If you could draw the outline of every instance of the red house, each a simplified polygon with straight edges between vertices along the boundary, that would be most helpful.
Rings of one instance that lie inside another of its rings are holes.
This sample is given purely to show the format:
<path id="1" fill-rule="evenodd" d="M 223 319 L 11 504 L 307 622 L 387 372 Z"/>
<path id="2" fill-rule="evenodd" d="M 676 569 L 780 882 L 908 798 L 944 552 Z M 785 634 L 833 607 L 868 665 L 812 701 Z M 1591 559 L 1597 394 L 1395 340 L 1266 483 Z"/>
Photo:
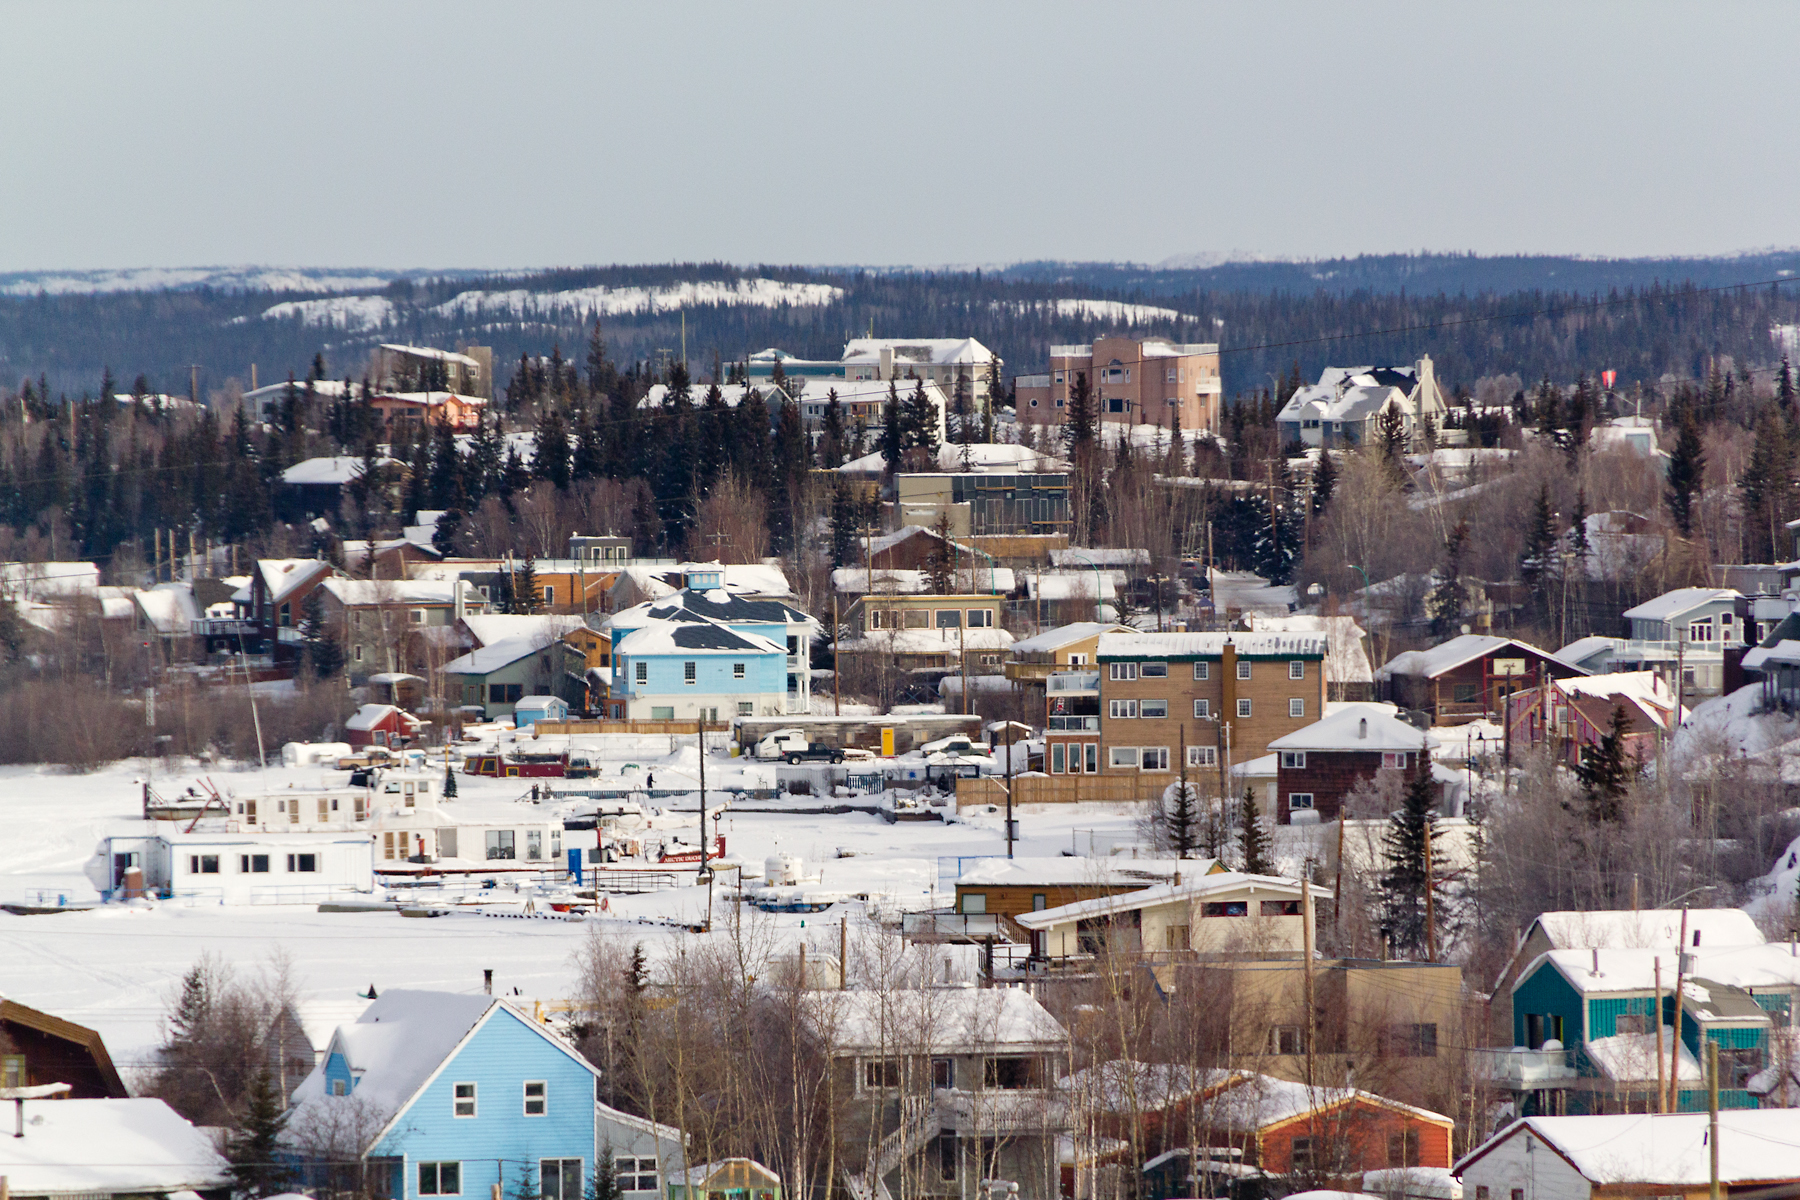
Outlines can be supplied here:
<path id="1" fill-rule="evenodd" d="M 1439 744 L 1435 738 L 1394 716 L 1385 704 L 1348 704 L 1324 719 L 1269 742 L 1269 751 L 1278 756 L 1276 822 L 1289 825 L 1295 812 L 1316 812 L 1319 823 L 1338 820 L 1344 796 L 1362 780 L 1373 778 L 1382 768 L 1401 771 L 1410 779 L 1431 769 L 1429 752 Z"/>
<path id="2" fill-rule="evenodd" d="M 1624 708 L 1629 726 L 1624 738 L 1626 754 L 1644 764 L 1654 759 L 1661 740 L 1676 724 L 1675 701 L 1667 683 L 1652 671 L 1618 673 L 1551 681 L 1510 697 L 1507 717 L 1514 746 L 1552 744 L 1564 762 L 1578 764 L 1583 746 L 1595 746 L 1609 733 L 1615 708 Z"/>
<path id="3" fill-rule="evenodd" d="M 365 704 L 345 723 L 345 742 L 355 748 L 374 746 L 401 747 L 417 740 L 424 723 L 418 718 L 393 705 Z"/>
<path id="4" fill-rule="evenodd" d="M 1584 675 L 1588 672 L 1526 642 L 1498 636 L 1465 634 L 1428 649 L 1403 652 L 1376 671 L 1377 698 L 1429 714 L 1435 726 L 1458 724 L 1502 713 L 1507 696 L 1535 685 L 1540 678 L 1559 679 Z"/>

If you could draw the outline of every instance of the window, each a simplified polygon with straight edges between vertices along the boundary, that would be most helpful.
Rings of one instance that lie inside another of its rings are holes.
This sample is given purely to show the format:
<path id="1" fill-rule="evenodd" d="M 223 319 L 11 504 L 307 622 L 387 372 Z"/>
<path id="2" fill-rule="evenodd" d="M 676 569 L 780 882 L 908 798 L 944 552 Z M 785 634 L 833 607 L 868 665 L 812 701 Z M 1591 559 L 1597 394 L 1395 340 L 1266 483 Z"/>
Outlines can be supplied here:
<path id="1" fill-rule="evenodd" d="M 1064 743 L 1057 742 L 1050 745 L 1051 757 L 1051 764 L 1050 769 L 1052 774 L 1060 774 L 1065 773 L 1065 760 L 1066 748 Z"/>
<path id="2" fill-rule="evenodd" d="M 1304 751 L 1281 751 L 1279 766 L 1284 769 L 1304 769 L 1306 765 L 1306 757 Z"/>
<path id="3" fill-rule="evenodd" d="M 754 702 L 746 701 L 741 701 L 737 703 L 737 714 L 740 716 L 751 716 L 754 712 Z"/>
<path id="4" fill-rule="evenodd" d="M 1293 680 L 1300 680 L 1305 678 L 1305 662 L 1302 660 L 1294 660 L 1289 663 L 1288 679 Z"/>
<path id="5" fill-rule="evenodd" d="M 190 856 L 190 874 L 216 874 L 220 873 L 219 862 L 219 855 L 200 855 Z"/>
<path id="6" fill-rule="evenodd" d="M 1210 679 L 1210 663 L 1202 661 L 1198 661 L 1193 664 L 1193 679 L 1200 681 L 1204 681 Z"/>
<path id="7" fill-rule="evenodd" d="M 542 602 L 547 605 L 555 603 L 555 586 L 546 585 L 542 589 Z"/>
<path id="8" fill-rule="evenodd" d="M 424 624 L 426 617 L 426 613 L 424 609 L 411 609 L 408 614 L 410 623 L 417 624 Z"/>
<path id="9" fill-rule="evenodd" d="M 1688 640 L 1695 642 L 1704 642 L 1711 643 L 1714 639 L 1714 626 L 1710 619 L 1689 622 L 1688 631 Z"/>
<path id="10" fill-rule="evenodd" d="M 1415 1167 L 1420 1165 L 1419 1131 L 1414 1127 L 1388 1134 L 1387 1143 L 1388 1167 L 1393 1168 Z"/>
<path id="11" fill-rule="evenodd" d="M 432 1195 L 460 1195 L 460 1162 L 419 1162 L 418 1167 L 418 1194 L 423 1196 Z"/>
<path id="12" fill-rule="evenodd" d="M 1295 792 L 1289 794 L 1289 807 L 1290 811 L 1299 810 L 1311 810 L 1314 806 L 1314 793 Z"/>
<path id="13" fill-rule="evenodd" d="M 1296 899 L 1285 900 L 1261 901 L 1259 910 L 1262 917 L 1298 916 L 1302 915 L 1301 901 Z"/>
<path id="14" fill-rule="evenodd" d="M 1168 663 L 1145 663 L 1140 665 L 1140 677 L 1145 678 L 1168 678 Z"/>
<path id="15" fill-rule="evenodd" d="M 620 1157 L 614 1159 L 614 1170 L 619 1190 L 625 1192 L 655 1192 L 660 1190 L 657 1174 L 657 1160 L 653 1157 Z"/>
<path id="16" fill-rule="evenodd" d="M 583 1200 L 582 1182 L 583 1160 L 579 1158 L 540 1160 L 540 1200 Z"/>
<path id="17" fill-rule="evenodd" d="M 1068 657 L 1068 664 L 1072 666 L 1083 666 L 1087 664 L 1088 656 L 1084 653 L 1071 653 Z"/>
<path id="18" fill-rule="evenodd" d="M 489 703 L 504 704 L 517 703 L 523 696 L 522 684 L 490 684 L 488 689 L 489 695 Z"/>
<path id="19" fill-rule="evenodd" d="M 895 1058 L 864 1059 L 863 1083 L 866 1088 L 898 1088 L 901 1082 L 901 1065 L 899 1060 Z"/>
<path id="20" fill-rule="evenodd" d="M 288 854 L 287 859 L 287 871 L 294 873 L 317 873 L 317 854 L 303 854 Z"/>
<path id="21" fill-rule="evenodd" d="M 1622 1014 L 1615 1018 L 1615 1035 L 1632 1034 L 1641 1034 L 1646 1032 L 1647 1014 Z"/>
<path id="22" fill-rule="evenodd" d="M 1136 719 L 1139 714 L 1139 700 L 1120 700 L 1116 699 L 1109 701 L 1109 716 L 1114 719 Z"/>
<path id="23" fill-rule="evenodd" d="M 1305 1038 L 1303 1027 L 1298 1025 L 1280 1025 L 1270 1028 L 1270 1053 L 1280 1055 L 1296 1055 L 1304 1053 Z M 1310 1139 L 1296 1138 L 1294 1144 L 1295 1170 L 1300 1170 L 1299 1159 L 1302 1143 L 1306 1143 L 1308 1160 L 1310 1166 Z"/>
<path id="24" fill-rule="evenodd" d="M 24 1055 L 19 1054 L 0 1056 L 0 1087 L 12 1088 L 26 1086 L 26 1072 Z"/>
<path id="25" fill-rule="evenodd" d="M 542 859 L 542 845 L 543 841 L 542 830 L 527 830 L 527 841 L 526 856 L 529 860 L 537 861 Z"/>
<path id="26" fill-rule="evenodd" d="M 1452 686 L 1453 703 L 1462 704 L 1476 703 L 1480 694 L 1480 688 L 1478 684 L 1470 683 L 1458 683 Z"/>
<path id="27" fill-rule="evenodd" d="M 360 643 L 352 646 L 352 657 L 354 662 L 361 662 L 363 659 L 363 647 Z"/>
<path id="28" fill-rule="evenodd" d="M 1193 703 L 1193 714 L 1196 719 L 1211 719 L 1210 708 L 1210 701 L 1205 699 L 1196 699 Z"/>
<path id="29" fill-rule="evenodd" d="M 1138 664 L 1127 662 L 1117 662 L 1109 664 L 1109 679 L 1116 682 L 1121 681 L 1132 681 L 1137 679 Z"/>
<path id="30" fill-rule="evenodd" d="M 1098 742 L 1085 743 L 1085 773 L 1098 773 Z"/>
<path id="31" fill-rule="evenodd" d="M 741 662 L 735 662 L 732 666 L 732 676 L 734 680 L 742 680 L 746 678 L 746 664 Z"/>
<path id="32" fill-rule="evenodd" d="M 993 611 L 989 609 L 969 609 L 967 613 L 967 623 L 970 628 L 990 628 L 993 624 Z"/>
<path id="33" fill-rule="evenodd" d="M 342 1079 L 335 1079 L 331 1081 L 331 1095 L 340 1097 L 347 1094 L 346 1087 L 346 1081 Z"/>
<path id="34" fill-rule="evenodd" d="M 1035 1059 L 1022 1056 L 1007 1056 L 1003 1057 L 989 1057 L 984 1060 L 984 1079 L 986 1086 L 990 1088 L 1014 1090 L 1035 1087 L 1040 1081 Z"/>
<path id="35" fill-rule="evenodd" d="M 674 716 L 674 710 L 673 706 L 653 706 L 651 710 L 651 718 L 654 720 L 672 720 Z"/>
<path id="36" fill-rule="evenodd" d="M 1303 718 L 1305 714 L 1305 703 L 1303 698 L 1290 698 L 1288 704 L 1288 712 L 1290 718 Z"/>
<path id="37" fill-rule="evenodd" d="M 1488 1185 L 1477 1185 L 1475 1195 L 1475 1200 L 1490 1200 L 1490 1193 Z"/>
<path id="38" fill-rule="evenodd" d="M 1236 703 L 1237 716 L 1240 718 L 1250 718 L 1252 715 L 1252 701 L 1247 698 L 1239 698 Z"/>
<path id="39" fill-rule="evenodd" d="M 477 1116 L 477 1085 L 472 1082 L 453 1083 L 453 1116 L 459 1118 L 472 1118 Z"/>
<path id="40" fill-rule="evenodd" d="M 485 838 L 487 860 L 511 860 L 515 858 L 515 835 L 513 830 L 487 830 Z"/>
<path id="41" fill-rule="evenodd" d="M 922 609 L 903 610 L 901 614 L 903 627 L 908 629 L 915 628 L 928 628 L 930 621 L 930 612 Z"/>
<path id="42" fill-rule="evenodd" d="M 1148 747 L 1141 750 L 1141 769 L 1148 771 L 1167 771 L 1169 767 L 1169 753 L 1167 747 Z"/>
<path id="43" fill-rule="evenodd" d="M 1389 1026 L 1380 1031 L 1377 1050 L 1380 1057 L 1437 1057 L 1438 1033 L 1436 1023 L 1401 1023 Z"/>
<path id="44" fill-rule="evenodd" d="M 1110 751 L 1110 765 L 1115 768 L 1134 768 L 1138 766 L 1139 760 L 1137 747 L 1113 747 Z"/>
<path id="45" fill-rule="evenodd" d="M 1140 717 L 1147 719 L 1163 719 L 1168 717 L 1168 701 L 1164 699 L 1145 699 L 1140 702 Z"/>
<path id="46" fill-rule="evenodd" d="M 523 1116 L 543 1116 L 547 1114 L 547 1083 L 543 1081 L 525 1081 L 523 1085 Z"/>
<path id="47" fill-rule="evenodd" d="M 935 610 L 935 619 L 936 627 L 942 629 L 961 627 L 961 610 L 949 609 L 951 610 Z"/>
<path id="48" fill-rule="evenodd" d="M 635 665 L 635 682 L 639 685 L 643 685 L 647 684 L 648 664 L 642 661 L 638 661 Z"/>
<path id="49" fill-rule="evenodd" d="M 683 665 L 683 678 L 684 686 L 694 686 L 697 681 L 697 665 L 695 661 L 685 661 Z"/>
<path id="50" fill-rule="evenodd" d="M 1202 916 L 1208 918 L 1239 917 L 1248 916 L 1248 901 L 1240 900 L 1238 901 L 1221 901 L 1205 902 L 1202 907 Z"/>
<path id="51" fill-rule="evenodd" d="M 964 914 L 983 914 L 987 912 L 987 895 L 982 892 L 972 892 L 964 894 L 961 898 L 961 909 Z"/>
<path id="52" fill-rule="evenodd" d="M 1404 769 L 1406 765 L 1407 752 L 1382 752 L 1382 768 Z"/>
<path id="53" fill-rule="evenodd" d="M 1187 751 L 1187 762 L 1190 767 L 1212 767 L 1217 765 L 1217 759 L 1216 748 L 1212 746 L 1188 746 Z"/>
<path id="54" fill-rule="evenodd" d="M 1763 1069 L 1763 1050 L 1756 1048 L 1731 1048 L 1721 1047 L 1719 1053 L 1719 1083 L 1722 1088 L 1743 1089 L 1747 1087 L 1751 1077 Z"/>
<path id="55" fill-rule="evenodd" d="M 1525 1200 L 1525 1190 L 1521 1188 L 1514 1188 L 1510 1190 L 1510 1200 Z"/>
<path id="56" fill-rule="evenodd" d="M 1248 680 L 1252 678 L 1251 663 L 1247 660 L 1239 660 L 1236 665 L 1236 677 L 1240 680 Z"/>
<path id="57" fill-rule="evenodd" d="M 270 869 L 270 856 L 266 854 L 240 855 L 240 869 L 242 873 L 268 873 Z"/>
<path id="58" fill-rule="evenodd" d="M 1173 366 L 1165 367 L 1165 382 L 1170 383 L 1177 382 L 1177 368 Z"/>

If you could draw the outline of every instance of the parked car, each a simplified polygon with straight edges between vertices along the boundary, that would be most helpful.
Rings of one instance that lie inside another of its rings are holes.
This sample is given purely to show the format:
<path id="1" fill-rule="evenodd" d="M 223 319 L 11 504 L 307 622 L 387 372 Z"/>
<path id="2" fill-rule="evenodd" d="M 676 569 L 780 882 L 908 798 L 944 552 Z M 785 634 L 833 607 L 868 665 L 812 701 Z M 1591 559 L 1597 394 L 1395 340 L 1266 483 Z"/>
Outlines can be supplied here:
<path id="1" fill-rule="evenodd" d="M 960 756 L 989 756 L 992 750 L 983 743 L 973 741 L 965 735 L 958 734 L 926 743 L 920 747 L 920 752 L 927 756 L 939 753 Z"/>
<path id="2" fill-rule="evenodd" d="M 798 747 L 789 744 L 782 753 L 782 758 L 788 765 L 795 765 L 804 761 L 842 763 L 845 758 L 844 751 L 840 748 L 821 743 L 809 743 Z"/>

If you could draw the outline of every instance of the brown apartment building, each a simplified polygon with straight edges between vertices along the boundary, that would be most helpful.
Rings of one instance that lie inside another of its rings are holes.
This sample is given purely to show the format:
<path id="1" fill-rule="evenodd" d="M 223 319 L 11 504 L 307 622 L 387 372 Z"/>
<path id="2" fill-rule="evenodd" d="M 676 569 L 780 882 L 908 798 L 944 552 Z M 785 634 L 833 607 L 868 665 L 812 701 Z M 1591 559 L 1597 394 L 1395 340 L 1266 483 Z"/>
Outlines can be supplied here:
<path id="1" fill-rule="evenodd" d="M 1327 637 L 1322 633 L 1214 633 L 1101 634 L 1097 647 L 1099 702 L 1098 761 L 1104 773 L 1173 772 L 1184 745 L 1189 769 L 1218 769 L 1221 785 L 1230 766 L 1269 754 L 1268 743 L 1320 719 L 1325 701 Z M 1053 742 L 1049 758 L 1055 774 Z"/>
<path id="2" fill-rule="evenodd" d="M 1218 430 L 1222 391 L 1217 343 L 1178 343 L 1166 338 L 1105 337 L 1086 345 L 1051 345 L 1048 373 L 1016 378 L 1016 409 L 1021 420 L 1055 424 L 1065 420 L 1069 394 L 1079 374 L 1086 374 L 1103 420 L 1112 423 L 1170 425 L 1178 412 L 1183 430 Z"/>

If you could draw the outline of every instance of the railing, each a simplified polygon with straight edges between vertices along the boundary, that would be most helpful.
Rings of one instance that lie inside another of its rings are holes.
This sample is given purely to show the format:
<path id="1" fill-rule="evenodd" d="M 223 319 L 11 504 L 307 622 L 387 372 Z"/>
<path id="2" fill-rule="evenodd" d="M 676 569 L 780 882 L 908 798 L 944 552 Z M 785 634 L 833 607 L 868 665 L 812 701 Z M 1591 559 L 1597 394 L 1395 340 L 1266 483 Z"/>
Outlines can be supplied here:
<path id="1" fill-rule="evenodd" d="M 978 1093 L 959 1089 L 940 1089 L 936 1094 L 938 1115 L 944 1126 L 964 1135 L 994 1136 L 1065 1128 L 1067 1119 L 1066 1107 L 1053 1091 L 1043 1088 L 1002 1089 L 989 1087 Z"/>
<path id="2" fill-rule="evenodd" d="M 1725 642 L 1717 641 L 1707 642 L 1643 639 L 1625 639 L 1612 657 L 1619 660 L 1658 661 L 1674 662 L 1679 657 L 1690 663 L 1697 662 L 1722 661 Z"/>
<path id="3" fill-rule="evenodd" d="M 902 936 L 916 940 L 981 939 L 1005 937 L 999 914 L 926 913 L 903 913 L 901 920 Z"/>
<path id="4" fill-rule="evenodd" d="M 1524 1047 L 1478 1049 L 1471 1051 L 1471 1070 L 1476 1077 L 1492 1082 L 1526 1088 L 1574 1078 L 1577 1072 L 1571 1063 L 1571 1052 L 1566 1048 L 1528 1049 Z"/>
<path id="5" fill-rule="evenodd" d="M 198 618 L 191 621 L 191 632 L 193 636 L 212 637 L 259 637 L 262 633 L 262 624 L 255 620 L 232 618 Z"/>
<path id="6" fill-rule="evenodd" d="M 1063 672 L 1051 675 L 1046 680 L 1046 692 L 1053 693 L 1098 692 L 1100 682 L 1100 672 Z"/>
<path id="7" fill-rule="evenodd" d="M 1046 730 L 1054 732 L 1059 731 L 1073 731 L 1096 732 L 1100 731 L 1100 717 L 1096 715 L 1085 715 L 1083 716 L 1052 716 L 1047 718 Z"/>

